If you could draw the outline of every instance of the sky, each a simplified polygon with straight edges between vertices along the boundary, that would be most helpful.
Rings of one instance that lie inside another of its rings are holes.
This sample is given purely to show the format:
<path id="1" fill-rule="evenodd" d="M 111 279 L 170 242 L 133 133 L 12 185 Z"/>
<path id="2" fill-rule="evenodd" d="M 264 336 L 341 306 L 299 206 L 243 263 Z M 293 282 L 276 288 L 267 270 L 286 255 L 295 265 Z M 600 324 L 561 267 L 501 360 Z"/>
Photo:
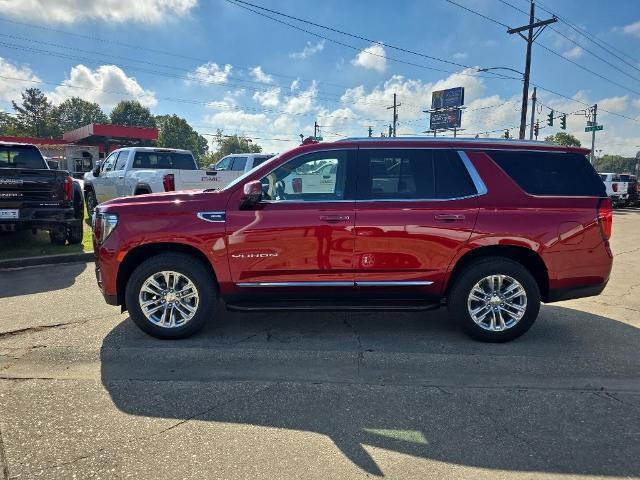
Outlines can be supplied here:
<path id="1" fill-rule="evenodd" d="M 418 135 L 427 130 L 432 91 L 461 86 L 466 90 L 461 135 L 499 137 L 506 128 L 517 137 L 522 89 L 520 74 L 509 70 L 477 71 L 481 68 L 504 67 L 523 72 L 526 42 L 506 29 L 527 24 L 529 0 L 422 0 L 370 1 L 246 0 L 253 4 L 357 36 L 349 36 L 228 0 L 0 0 L 0 110 L 12 111 L 11 104 L 25 88 L 38 87 L 56 104 L 73 95 L 99 103 L 107 114 L 120 99 L 137 99 L 157 114 L 178 114 L 210 140 L 215 132 L 246 135 L 269 152 L 281 152 L 299 144 L 299 135 L 312 135 L 316 120 L 326 141 L 352 136 L 366 136 L 370 125 L 376 137 L 388 130 L 394 93 L 398 99 L 398 135 Z M 536 17 L 545 19 L 555 14 L 562 20 L 542 32 L 533 48 L 531 82 L 538 87 L 540 137 L 559 132 L 559 121 L 547 128 L 546 117 L 551 109 L 569 114 L 567 131 L 591 147 L 584 110 L 597 102 L 599 123 L 605 126 L 596 139 L 597 154 L 635 155 L 640 149 L 640 2 L 635 0 L 538 0 Z"/>

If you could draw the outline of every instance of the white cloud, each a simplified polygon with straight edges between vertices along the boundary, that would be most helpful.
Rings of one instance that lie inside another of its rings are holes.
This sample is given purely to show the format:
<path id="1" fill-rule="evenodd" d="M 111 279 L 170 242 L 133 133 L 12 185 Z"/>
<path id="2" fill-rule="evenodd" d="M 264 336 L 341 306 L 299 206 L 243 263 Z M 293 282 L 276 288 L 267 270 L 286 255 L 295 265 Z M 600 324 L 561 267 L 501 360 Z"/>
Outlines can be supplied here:
<path id="1" fill-rule="evenodd" d="M 312 44 L 312 42 L 307 42 L 306 46 L 304 47 L 302 51 L 289 53 L 290 58 L 303 60 L 323 50 L 325 44 L 325 40 L 322 40 L 316 44 Z"/>
<path id="2" fill-rule="evenodd" d="M 222 100 L 218 100 L 209 102 L 205 105 L 209 108 L 217 110 L 232 110 L 237 108 L 239 98 L 245 95 L 245 89 L 238 89 L 234 91 L 227 91 Z"/>
<path id="3" fill-rule="evenodd" d="M 216 128 L 224 129 L 225 131 L 234 130 L 242 132 L 247 129 L 264 128 L 267 123 L 267 116 L 262 113 L 256 114 L 248 113 L 242 110 L 235 111 L 225 111 L 205 116 L 205 122 Z"/>
<path id="4" fill-rule="evenodd" d="M 568 50 L 563 53 L 563 56 L 569 59 L 574 60 L 579 58 L 583 55 L 584 51 L 580 46 L 576 46 Z"/>
<path id="5" fill-rule="evenodd" d="M 306 90 L 302 91 L 298 94 L 287 99 L 283 109 L 287 113 L 299 115 L 311 111 L 314 107 L 315 98 L 317 95 L 317 85 L 315 81 L 313 81 L 310 87 Z"/>
<path id="6" fill-rule="evenodd" d="M 634 106 L 639 109 L 640 109 L 640 98 L 633 100 L 633 102 Z"/>
<path id="7" fill-rule="evenodd" d="M 17 66 L 0 57 L 0 100 L 4 101 L 19 100 L 21 97 L 21 93 L 24 89 L 40 86 L 36 83 L 41 80 L 26 66 Z M 28 81 L 20 81 L 22 80 L 30 80 Z"/>
<path id="8" fill-rule="evenodd" d="M 226 82 L 232 71 L 232 66 L 228 64 L 221 66 L 214 62 L 208 62 L 198 67 L 192 72 L 188 73 L 186 82 L 189 83 L 194 82 L 208 84 L 221 84 Z"/>
<path id="9" fill-rule="evenodd" d="M 624 96 L 620 96 L 607 98 L 598 101 L 598 106 L 606 110 L 617 113 L 623 112 L 629 104 L 629 99 L 628 94 Z"/>
<path id="10" fill-rule="evenodd" d="M 252 98 L 261 105 L 268 108 L 274 107 L 278 106 L 280 102 L 279 98 L 280 92 L 280 88 L 275 88 L 262 92 L 255 92 Z"/>
<path id="11" fill-rule="evenodd" d="M 72 67 L 68 78 L 63 81 L 61 85 L 48 94 L 49 98 L 55 103 L 59 103 L 71 96 L 77 96 L 89 101 L 96 102 L 106 109 L 110 109 L 122 100 L 136 100 L 149 107 L 154 107 L 158 103 L 153 91 L 144 89 L 134 77 L 129 77 L 120 67 L 113 65 L 102 65 L 94 70 L 81 64 Z"/>
<path id="12" fill-rule="evenodd" d="M 453 56 L 454 59 L 459 60 L 463 60 L 467 58 L 468 57 L 468 53 L 464 52 L 456 52 Z"/>
<path id="13" fill-rule="evenodd" d="M 622 32 L 626 34 L 632 35 L 638 37 L 640 37 L 640 21 L 635 21 L 637 22 L 632 23 L 621 28 Z"/>
<path id="14" fill-rule="evenodd" d="M 48 23 L 65 23 L 69 24 L 87 20 L 98 20 L 106 22 L 125 22 L 129 21 L 156 24 L 172 18 L 186 16 L 197 4 L 199 0 L 104 0 L 98 1 L 76 0 L 0 0 L 0 11 L 5 15 L 15 18 Z"/>
<path id="15" fill-rule="evenodd" d="M 379 43 L 375 43 L 364 49 L 352 60 L 352 64 L 367 69 L 372 69 L 383 73 L 386 69 L 386 56 L 383 44 Z"/>
<path id="16" fill-rule="evenodd" d="M 258 67 L 253 68 L 250 73 L 252 77 L 256 79 L 256 81 L 269 84 L 269 83 L 273 83 L 273 78 L 272 76 L 267 74 L 262 70 L 261 66 L 256 66 Z"/>

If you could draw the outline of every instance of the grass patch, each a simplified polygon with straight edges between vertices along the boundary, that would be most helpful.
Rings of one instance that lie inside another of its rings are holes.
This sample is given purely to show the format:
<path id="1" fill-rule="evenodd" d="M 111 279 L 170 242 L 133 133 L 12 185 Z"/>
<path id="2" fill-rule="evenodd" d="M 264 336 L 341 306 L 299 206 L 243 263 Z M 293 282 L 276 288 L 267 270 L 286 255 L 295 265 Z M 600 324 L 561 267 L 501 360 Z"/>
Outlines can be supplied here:
<path id="1" fill-rule="evenodd" d="M 24 257 L 74 253 L 92 252 L 93 248 L 92 243 L 92 234 L 89 220 L 85 211 L 83 234 L 83 239 L 82 243 L 74 245 L 55 245 L 51 244 L 48 231 L 38 230 L 35 235 L 29 230 L 17 232 L 0 233 L 0 260 Z"/>

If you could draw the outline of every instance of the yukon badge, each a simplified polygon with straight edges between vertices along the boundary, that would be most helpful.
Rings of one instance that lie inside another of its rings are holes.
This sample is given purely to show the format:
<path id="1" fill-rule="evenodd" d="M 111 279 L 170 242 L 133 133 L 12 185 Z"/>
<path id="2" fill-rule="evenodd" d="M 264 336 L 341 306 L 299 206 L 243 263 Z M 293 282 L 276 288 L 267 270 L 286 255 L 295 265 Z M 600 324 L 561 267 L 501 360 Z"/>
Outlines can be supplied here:
<path id="1" fill-rule="evenodd" d="M 198 214 L 197 212 L 197 217 L 203 220 L 210 222 L 225 222 L 225 212 L 199 212 Z"/>
<path id="2" fill-rule="evenodd" d="M 254 252 L 250 253 L 243 253 L 231 254 L 231 258 L 242 259 L 246 259 L 265 258 L 278 257 L 278 253 L 262 252 Z"/>

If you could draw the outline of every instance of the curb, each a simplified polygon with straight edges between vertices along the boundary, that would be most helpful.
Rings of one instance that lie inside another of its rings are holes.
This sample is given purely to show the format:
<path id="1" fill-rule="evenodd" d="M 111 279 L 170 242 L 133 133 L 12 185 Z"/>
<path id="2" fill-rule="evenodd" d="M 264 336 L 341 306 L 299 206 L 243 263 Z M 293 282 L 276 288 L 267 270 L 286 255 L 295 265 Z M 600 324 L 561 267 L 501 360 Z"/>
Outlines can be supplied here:
<path id="1" fill-rule="evenodd" d="M 85 262 L 94 261 L 94 255 L 92 251 L 91 253 L 76 253 L 52 255 L 45 256 L 25 257 L 4 260 L 0 260 L 0 269 L 17 268 L 35 266 L 66 263 Z"/>

